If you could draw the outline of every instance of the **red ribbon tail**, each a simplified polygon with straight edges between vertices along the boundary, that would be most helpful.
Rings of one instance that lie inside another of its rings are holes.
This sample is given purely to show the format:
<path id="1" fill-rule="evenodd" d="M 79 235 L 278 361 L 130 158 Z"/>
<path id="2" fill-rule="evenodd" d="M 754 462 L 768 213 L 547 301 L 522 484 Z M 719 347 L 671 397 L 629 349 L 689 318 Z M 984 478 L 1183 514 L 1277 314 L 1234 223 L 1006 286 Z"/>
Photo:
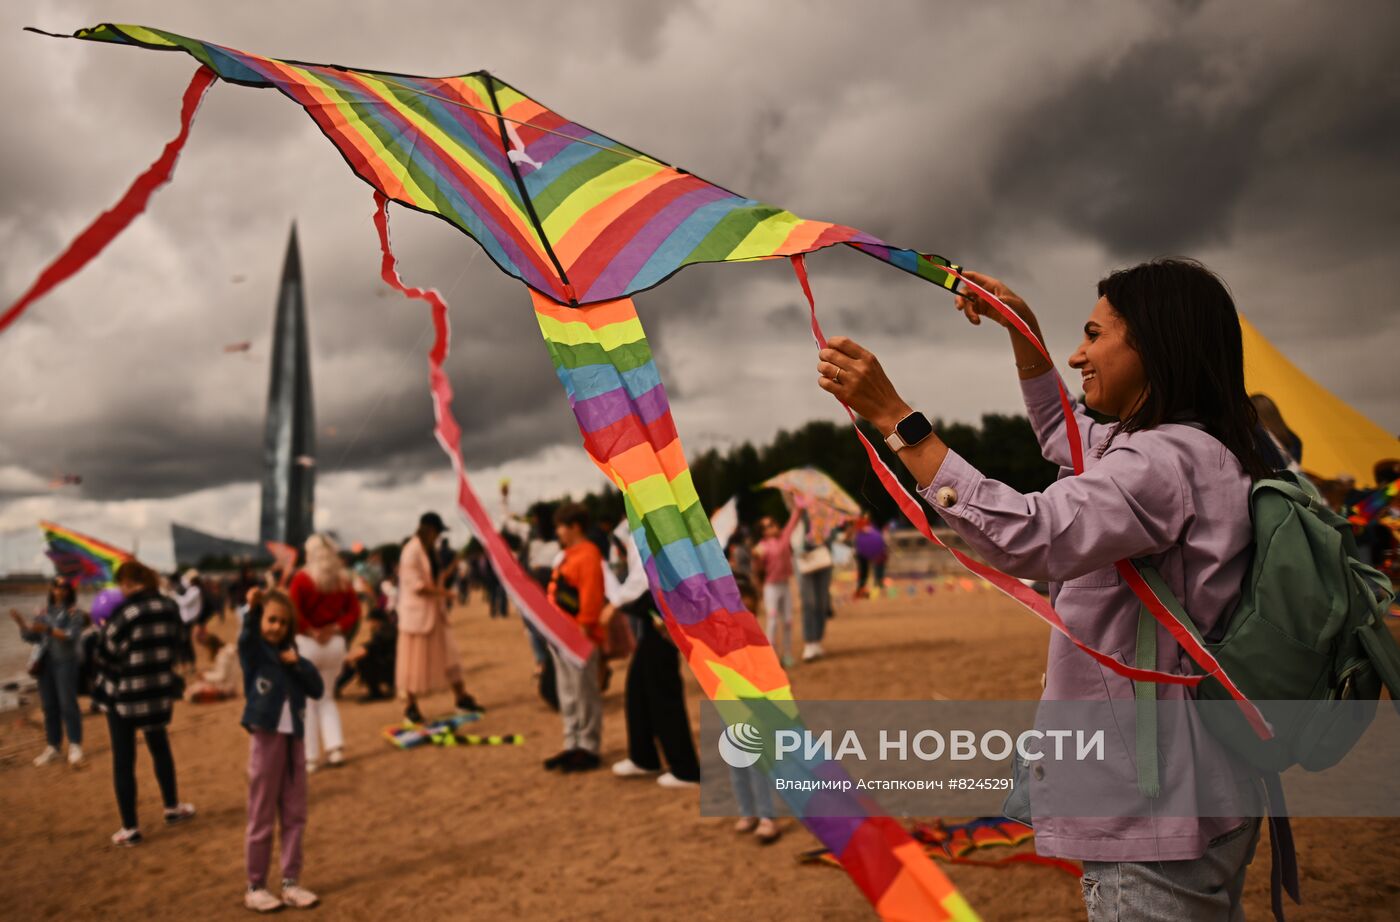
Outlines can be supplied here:
<path id="1" fill-rule="evenodd" d="M 40 273 L 27 291 L 0 316 L 0 332 L 4 330 L 35 302 L 79 271 L 94 258 L 139 215 L 144 212 L 153 193 L 170 180 L 195 116 L 205 94 L 217 77 L 211 69 L 202 65 L 195 73 L 183 95 L 179 132 L 165 147 L 160 156 L 135 180 L 116 204 L 100 215 L 68 245 L 66 249 Z"/>

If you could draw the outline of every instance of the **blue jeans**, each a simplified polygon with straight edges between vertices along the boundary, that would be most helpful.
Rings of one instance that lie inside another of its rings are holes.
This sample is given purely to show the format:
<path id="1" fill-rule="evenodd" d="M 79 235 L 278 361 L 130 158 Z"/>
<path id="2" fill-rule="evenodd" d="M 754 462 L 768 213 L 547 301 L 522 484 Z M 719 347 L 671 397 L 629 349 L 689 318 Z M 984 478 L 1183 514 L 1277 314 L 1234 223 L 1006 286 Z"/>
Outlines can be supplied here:
<path id="1" fill-rule="evenodd" d="M 1089 922 L 1152 922 L 1164 919 L 1188 919 L 1194 922 L 1244 922 L 1242 899 L 1247 867 L 1251 863 L 1260 834 L 1260 820 L 1248 819 L 1239 827 L 1212 840 L 1201 859 L 1154 862 L 1106 862 L 1084 861 L 1081 888 Z"/>
<path id="2" fill-rule="evenodd" d="M 530 621 L 522 618 L 530 644 L 533 657 L 537 665 L 542 666 L 550 659 L 549 645 L 544 636 Z"/>
<path id="3" fill-rule="evenodd" d="M 831 566 L 801 575 L 799 584 L 803 627 L 803 643 L 820 643 L 824 636 L 825 626 L 831 611 L 831 599 L 830 590 L 833 572 Z"/>
<path id="4" fill-rule="evenodd" d="M 731 783 L 738 805 L 740 815 L 746 817 L 754 817 L 771 819 L 776 817 L 768 777 L 758 767 L 737 768 L 730 765 L 729 770 Z"/>
<path id="5" fill-rule="evenodd" d="M 62 742 L 65 730 L 70 744 L 81 745 L 83 736 L 82 717 L 78 702 L 78 689 L 79 669 L 77 660 L 73 658 L 57 657 L 50 653 L 46 658 L 43 671 L 37 680 L 44 717 L 45 733 L 48 745 L 58 747 Z"/>

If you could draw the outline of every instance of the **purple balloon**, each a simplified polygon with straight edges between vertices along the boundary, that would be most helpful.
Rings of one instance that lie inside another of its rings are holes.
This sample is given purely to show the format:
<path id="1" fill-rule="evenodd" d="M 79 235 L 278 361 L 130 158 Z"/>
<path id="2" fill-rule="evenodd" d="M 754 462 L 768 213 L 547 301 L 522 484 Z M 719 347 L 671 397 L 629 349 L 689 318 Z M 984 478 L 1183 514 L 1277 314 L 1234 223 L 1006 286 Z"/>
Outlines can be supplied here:
<path id="1" fill-rule="evenodd" d="M 124 601 L 124 595 L 120 589 L 114 587 L 101 590 L 95 597 L 91 606 L 90 615 L 94 624 L 101 625 Z"/>

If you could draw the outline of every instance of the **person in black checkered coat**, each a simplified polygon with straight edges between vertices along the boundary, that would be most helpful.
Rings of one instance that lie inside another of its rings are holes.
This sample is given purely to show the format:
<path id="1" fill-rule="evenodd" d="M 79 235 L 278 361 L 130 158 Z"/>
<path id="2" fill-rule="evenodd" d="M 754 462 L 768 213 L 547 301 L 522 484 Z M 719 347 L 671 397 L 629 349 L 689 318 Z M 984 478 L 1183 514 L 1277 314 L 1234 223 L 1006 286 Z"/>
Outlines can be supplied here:
<path id="1" fill-rule="evenodd" d="M 174 702 L 183 693 L 183 681 L 173 672 L 182 625 L 177 604 L 159 592 L 157 573 L 133 559 L 119 566 L 115 580 L 126 598 L 103 625 L 96 651 L 100 679 L 96 690 L 107 715 L 113 759 L 113 780 L 123 827 L 112 838 L 113 844 L 126 847 L 140 843 L 142 836 L 137 822 L 135 765 L 137 729 L 144 733 L 163 800 L 165 823 L 173 825 L 194 817 L 194 806 L 179 802 L 174 761 L 167 733 Z"/>

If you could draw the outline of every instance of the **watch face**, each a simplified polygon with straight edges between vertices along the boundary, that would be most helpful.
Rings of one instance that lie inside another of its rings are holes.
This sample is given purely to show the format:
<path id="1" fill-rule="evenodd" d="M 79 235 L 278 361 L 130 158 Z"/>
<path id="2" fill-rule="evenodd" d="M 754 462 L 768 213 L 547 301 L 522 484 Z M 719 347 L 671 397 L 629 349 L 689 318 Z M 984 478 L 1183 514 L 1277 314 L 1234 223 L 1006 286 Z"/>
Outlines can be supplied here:
<path id="1" fill-rule="evenodd" d="M 914 445 L 928 437 L 933 431 L 932 427 L 925 415 L 919 412 L 914 412 L 899 422 L 896 428 L 897 433 L 906 445 Z"/>

